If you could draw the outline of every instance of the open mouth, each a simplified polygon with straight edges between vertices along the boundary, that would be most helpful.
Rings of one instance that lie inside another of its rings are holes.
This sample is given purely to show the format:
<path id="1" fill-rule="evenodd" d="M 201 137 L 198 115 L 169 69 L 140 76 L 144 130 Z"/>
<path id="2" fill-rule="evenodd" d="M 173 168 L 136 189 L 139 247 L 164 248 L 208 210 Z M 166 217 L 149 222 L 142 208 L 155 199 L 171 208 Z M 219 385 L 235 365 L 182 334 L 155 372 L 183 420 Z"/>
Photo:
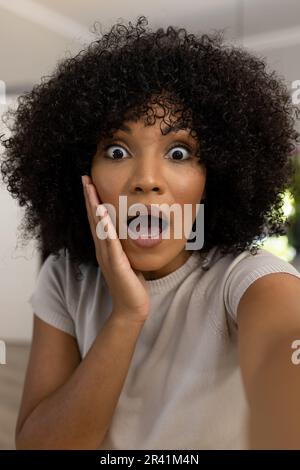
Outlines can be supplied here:
<path id="1" fill-rule="evenodd" d="M 168 223 L 165 218 L 152 215 L 148 214 L 149 215 L 141 215 L 129 216 L 127 219 L 127 224 L 128 228 L 135 229 L 137 233 L 144 233 L 147 235 L 161 233 L 168 227 Z M 132 222 L 138 218 L 138 222 L 136 221 L 133 225 Z"/>

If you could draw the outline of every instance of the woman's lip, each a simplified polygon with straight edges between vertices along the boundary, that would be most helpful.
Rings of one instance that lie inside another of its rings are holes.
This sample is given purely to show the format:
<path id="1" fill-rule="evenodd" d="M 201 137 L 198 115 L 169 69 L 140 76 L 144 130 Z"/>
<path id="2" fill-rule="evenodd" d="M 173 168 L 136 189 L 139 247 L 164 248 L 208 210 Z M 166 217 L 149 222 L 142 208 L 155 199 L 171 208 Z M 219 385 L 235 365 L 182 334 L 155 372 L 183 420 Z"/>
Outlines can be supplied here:
<path id="1" fill-rule="evenodd" d="M 165 231 L 169 224 L 164 218 L 153 216 L 151 216 L 150 220 L 150 224 L 149 226 L 159 227 L 160 232 Z M 142 220 L 143 220 L 145 224 L 145 219 L 143 219 L 144 216 L 138 216 L 135 218 L 136 217 L 129 219 L 131 220 L 127 220 L 127 227 L 129 228 L 131 224 L 132 221 L 142 217 Z M 148 219 L 148 225 L 149 223 L 149 217 Z"/>
<path id="2" fill-rule="evenodd" d="M 147 234 L 142 235 L 141 238 L 145 238 L 155 237 L 157 238 L 158 235 L 157 232 L 162 233 L 166 231 L 170 224 L 164 219 L 154 217 L 154 221 L 151 215 L 151 221 L 149 225 L 149 217 L 146 221 L 144 216 L 138 216 L 135 223 L 134 220 L 130 220 L 127 224 L 127 232 L 129 236 L 132 231 L 135 235 L 134 228 L 137 233 L 135 234 L 138 236 L 140 231 L 142 231 L 142 227 L 141 224 L 143 224 L 143 232 L 147 231 L 145 225 L 149 226 L 148 227 L 148 233 L 150 229 L 151 234 L 150 237 L 147 237 Z"/>
<path id="3" fill-rule="evenodd" d="M 142 247 L 152 247 L 158 245 L 162 240 L 162 233 L 160 233 L 159 236 L 155 237 L 156 238 L 146 237 L 148 238 L 143 237 L 139 237 L 136 239 L 129 237 L 132 242 L 136 245 Z"/>
<path id="4" fill-rule="evenodd" d="M 151 230 L 150 232 L 150 236 L 144 236 L 146 235 L 139 236 L 138 231 L 136 232 L 131 232 L 130 228 L 128 228 L 128 234 L 133 243 L 141 247 L 152 247 L 157 245 L 161 242 L 163 238 L 162 237 L 163 233 L 162 231 L 158 233 L 156 231 L 155 236 L 151 237 Z M 131 236 L 131 233 L 133 233 L 134 237 Z M 136 237 L 135 239 L 136 235 L 138 235 L 137 238 Z"/>
<path id="5" fill-rule="evenodd" d="M 147 213 L 151 216 L 156 217 L 164 222 L 164 223 L 169 224 L 169 219 L 167 215 L 154 203 L 151 204 L 144 204 L 144 205 L 146 208 Z M 129 222 L 129 217 L 132 219 L 142 214 L 140 212 L 138 209 L 138 213 L 140 213 L 135 215 L 136 216 L 127 216 L 127 225 Z"/>

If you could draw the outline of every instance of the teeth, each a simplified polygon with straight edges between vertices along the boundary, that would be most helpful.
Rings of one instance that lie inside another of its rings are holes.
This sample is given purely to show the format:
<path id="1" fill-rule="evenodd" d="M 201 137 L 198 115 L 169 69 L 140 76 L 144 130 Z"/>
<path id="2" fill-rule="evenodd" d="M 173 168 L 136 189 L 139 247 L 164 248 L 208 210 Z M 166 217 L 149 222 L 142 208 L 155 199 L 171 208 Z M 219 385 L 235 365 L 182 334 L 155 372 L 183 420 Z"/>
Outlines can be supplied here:
<path id="1" fill-rule="evenodd" d="M 160 219 L 154 216 L 150 217 L 151 216 L 140 216 L 138 225 L 134 225 L 136 232 L 140 234 L 141 237 L 149 238 L 150 237 L 158 237 L 161 231 L 160 228 L 161 224 Z M 130 223 L 133 219 L 128 220 L 128 225 L 130 225 Z"/>

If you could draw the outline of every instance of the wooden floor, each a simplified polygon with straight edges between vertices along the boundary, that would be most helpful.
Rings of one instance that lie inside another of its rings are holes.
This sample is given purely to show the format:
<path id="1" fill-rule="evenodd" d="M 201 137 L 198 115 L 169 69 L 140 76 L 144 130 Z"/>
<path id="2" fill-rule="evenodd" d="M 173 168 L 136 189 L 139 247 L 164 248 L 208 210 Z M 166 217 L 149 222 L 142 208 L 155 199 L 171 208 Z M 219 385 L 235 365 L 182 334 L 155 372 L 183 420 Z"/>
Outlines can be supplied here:
<path id="1" fill-rule="evenodd" d="M 0 364 L 0 449 L 15 449 L 14 438 L 14 432 L 21 396 L 23 384 L 24 381 L 30 346 L 26 344 L 10 344 L 6 343 L 6 364 Z"/>

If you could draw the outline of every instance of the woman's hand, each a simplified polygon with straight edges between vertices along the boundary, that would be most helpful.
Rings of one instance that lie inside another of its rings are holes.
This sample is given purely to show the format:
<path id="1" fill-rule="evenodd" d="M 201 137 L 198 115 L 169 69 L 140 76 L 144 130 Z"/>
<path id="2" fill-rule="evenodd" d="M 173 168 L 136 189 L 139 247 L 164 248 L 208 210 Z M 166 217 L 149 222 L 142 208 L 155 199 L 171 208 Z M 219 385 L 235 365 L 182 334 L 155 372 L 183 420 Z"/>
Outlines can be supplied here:
<path id="1" fill-rule="evenodd" d="M 94 240 L 96 256 L 99 265 L 104 276 L 112 297 L 113 305 L 113 314 L 126 316 L 130 319 L 141 321 L 145 321 L 148 315 L 150 302 L 146 284 L 144 277 L 140 271 L 133 270 L 118 237 L 114 226 L 105 206 L 98 207 L 101 203 L 96 189 L 90 177 L 85 175 L 82 178 L 84 189 L 84 194 L 88 218 L 92 235 Z M 96 232 L 96 227 L 100 219 L 107 234 L 106 239 L 99 239 Z M 96 216 L 97 207 L 104 216 Z"/>

